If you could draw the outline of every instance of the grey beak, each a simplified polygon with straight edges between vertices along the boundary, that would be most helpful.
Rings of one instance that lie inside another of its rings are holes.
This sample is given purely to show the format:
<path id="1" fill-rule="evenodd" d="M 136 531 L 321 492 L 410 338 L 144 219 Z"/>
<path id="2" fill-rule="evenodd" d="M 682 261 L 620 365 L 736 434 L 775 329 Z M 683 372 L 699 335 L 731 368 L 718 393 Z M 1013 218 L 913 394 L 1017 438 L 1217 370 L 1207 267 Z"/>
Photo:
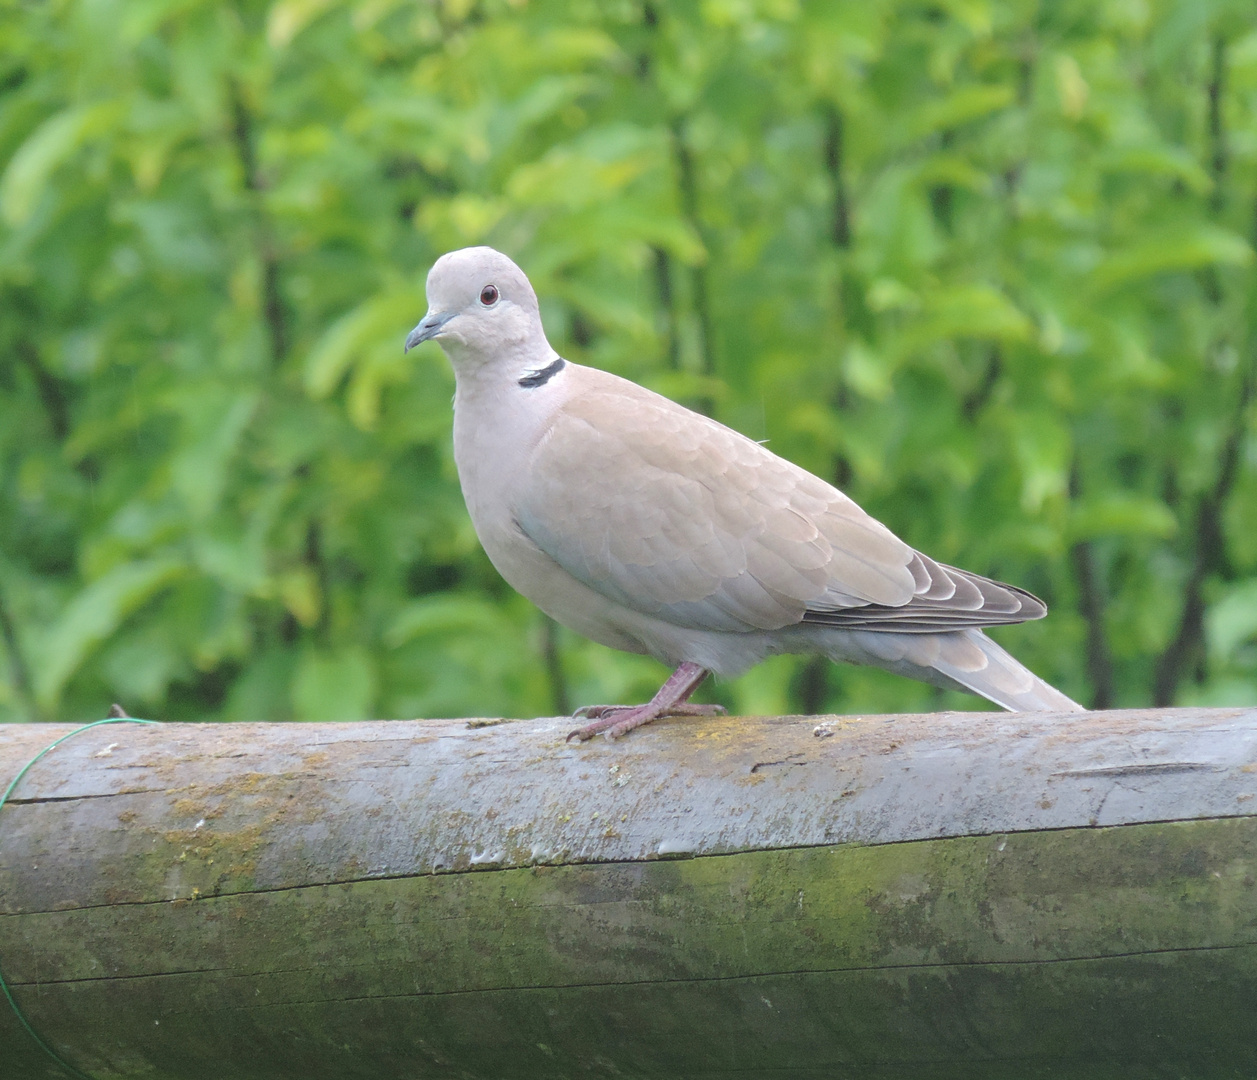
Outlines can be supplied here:
<path id="1" fill-rule="evenodd" d="M 408 351 L 422 342 L 435 338 L 443 326 L 454 316 L 455 312 L 443 313 L 437 313 L 429 312 L 417 326 L 410 332 L 405 341 L 404 352 Z"/>

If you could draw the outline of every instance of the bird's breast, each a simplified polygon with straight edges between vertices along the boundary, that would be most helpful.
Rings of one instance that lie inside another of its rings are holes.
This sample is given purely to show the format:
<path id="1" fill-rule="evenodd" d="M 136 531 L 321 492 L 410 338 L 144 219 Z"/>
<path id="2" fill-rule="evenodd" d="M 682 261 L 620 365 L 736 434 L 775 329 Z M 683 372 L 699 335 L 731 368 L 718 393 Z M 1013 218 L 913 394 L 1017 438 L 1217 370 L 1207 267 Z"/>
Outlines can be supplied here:
<path id="1" fill-rule="evenodd" d="M 626 613 L 630 623 L 637 619 L 572 577 L 523 532 L 516 517 L 522 491 L 526 491 L 535 449 L 551 427 L 556 409 L 538 395 L 545 387 L 519 391 L 539 396 L 519 402 L 493 395 L 458 393 L 455 400 L 454 437 L 455 460 L 466 505 L 481 545 L 499 573 L 515 589 L 556 620 L 580 634 L 614 648 L 634 652 L 646 651 L 638 636 L 624 627 Z"/>
<path id="2" fill-rule="evenodd" d="M 455 399 L 453 440 L 456 466 L 467 507 L 479 534 L 482 524 L 492 526 L 497 517 L 509 521 L 520 483 L 525 477 L 532 449 L 543 433 L 548 422 L 548 410 L 522 409 L 506 395 L 486 391 L 463 393 L 461 385 Z"/>

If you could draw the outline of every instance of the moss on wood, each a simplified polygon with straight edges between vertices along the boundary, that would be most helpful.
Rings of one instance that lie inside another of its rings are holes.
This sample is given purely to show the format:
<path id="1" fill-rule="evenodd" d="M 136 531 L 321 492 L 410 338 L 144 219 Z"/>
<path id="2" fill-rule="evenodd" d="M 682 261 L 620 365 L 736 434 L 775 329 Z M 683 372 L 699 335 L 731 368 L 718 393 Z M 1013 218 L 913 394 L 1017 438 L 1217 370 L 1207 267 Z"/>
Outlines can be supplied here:
<path id="1" fill-rule="evenodd" d="M 654 726 L 622 746 L 565 747 L 561 722 L 533 721 L 474 729 L 460 723 L 164 727 L 69 741 L 38 764 L 0 820 L 0 963 L 36 1028 L 73 1063 L 103 1080 L 378 1080 L 382 1078 L 747 1077 L 817 1078 L 1246 1077 L 1257 1074 L 1251 1003 L 1257 999 L 1257 818 L 1238 815 L 1257 804 L 1257 712 L 1187 710 L 1064 719 L 1006 716 L 735 720 Z M 12 1018 L 0 1010 L 0 1079 L 58 1075 Z M 58 733 L 0 728 L 0 781 Z"/>
<path id="2" fill-rule="evenodd" d="M 421 876 L 5 917 L 0 925 L 7 970 L 31 1019 L 68 1057 L 100 1078 L 375 1078 L 406 1062 L 402 1075 L 547 1077 L 600 1075 L 711 1076 L 763 1072 L 789 1076 L 1028 1075 L 1030 1065 L 1080 1077 L 1103 1063 L 1199 1070 L 1257 1069 L 1250 1011 L 1257 989 L 1257 819 L 1236 819 L 960 838 L 868 847 L 847 845 L 635 863 L 529 868 Z"/>

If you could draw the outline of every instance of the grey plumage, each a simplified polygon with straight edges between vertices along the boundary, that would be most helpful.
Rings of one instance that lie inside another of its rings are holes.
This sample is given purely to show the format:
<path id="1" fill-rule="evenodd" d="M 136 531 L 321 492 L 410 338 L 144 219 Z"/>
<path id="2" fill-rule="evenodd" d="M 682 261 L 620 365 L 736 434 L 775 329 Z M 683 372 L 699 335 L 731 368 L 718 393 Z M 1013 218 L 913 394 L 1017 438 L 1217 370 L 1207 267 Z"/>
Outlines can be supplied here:
<path id="1" fill-rule="evenodd" d="M 980 627 L 1041 618 L 1045 605 L 1023 590 L 937 563 L 901 541 L 840 491 L 739 433 L 615 375 L 560 360 L 545 338 L 532 288 L 515 263 L 490 248 L 469 248 L 442 256 L 428 276 L 429 312 L 407 339 L 407 348 L 433 337 L 443 346 L 455 370 L 455 457 L 467 505 L 484 548 L 508 582 L 558 621 L 599 642 L 686 668 L 691 678 L 654 714 L 614 715 L 577 733 L 617 732 L 679 707 L 706 671 L 730 677 L 774 653 L 819 653 L 837 661 L 873 664 L 932 684 L 969 690 L 1010 709 L 1066 711 L 1081 707 L 1032 674 L 982 633 Z"/>

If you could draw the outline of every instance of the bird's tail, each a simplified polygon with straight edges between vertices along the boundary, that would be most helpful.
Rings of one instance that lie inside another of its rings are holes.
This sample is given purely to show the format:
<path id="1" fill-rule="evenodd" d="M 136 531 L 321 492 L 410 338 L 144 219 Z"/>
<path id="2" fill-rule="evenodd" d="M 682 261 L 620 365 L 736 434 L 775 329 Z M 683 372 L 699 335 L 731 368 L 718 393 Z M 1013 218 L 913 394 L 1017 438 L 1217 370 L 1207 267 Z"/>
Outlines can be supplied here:
<path id="1" fill-rule="evenodd" d="M 1083 707 L 1032 673 L 980 630 L 971 628 L 939 634 L 915 634 L 859 631 L 850 633 L 848 641 L 831 652 L 832 660 L 853 660 L 851 644 L 868 657 L 862 660 L 919 680 L 951 689 L 962 689 L 979 695 L 1010 711 L 1074 712 L 1085 711 Z"/>

